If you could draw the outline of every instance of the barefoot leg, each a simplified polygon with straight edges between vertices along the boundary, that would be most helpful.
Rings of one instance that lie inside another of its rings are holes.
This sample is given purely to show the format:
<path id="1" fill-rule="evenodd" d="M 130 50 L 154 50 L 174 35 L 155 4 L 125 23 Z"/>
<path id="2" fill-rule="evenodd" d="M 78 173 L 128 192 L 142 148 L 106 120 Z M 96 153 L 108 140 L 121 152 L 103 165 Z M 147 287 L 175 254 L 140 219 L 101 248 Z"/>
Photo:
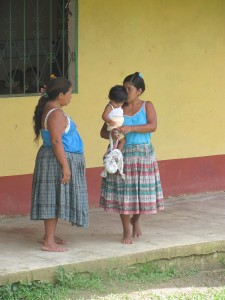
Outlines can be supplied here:
<path id="1" fill-rule="evenodd" d="M 139 223 L 140 215 L 141 214 L 134 214 L 132 218 L 130 219 L 131 225 L 132 223 L 133 229 L 132 235 L 135 239 L 137 236 L 137 238 L 142 235 L 142 231 L 141 231 Z"/>
<path id="2" fill-rule="evenodd" d="M 122 220 L 123 230 L 123 237 L 121 241 L 122 243 L 127 244 L 133 244 L 133 241 L 131 237 L 132 236 L 130 226 L 130 215 L 128 215 L 120 214 L 121 222 Z"/>
<path id="3" fill-rule="evenodd" d="M 59 252 L 64 252 L 68 251 L 68 248 L 65 248 L 59 247 L 55 241 L 55 233 L 58 220 L 59 219 L 55 218 L 53 219 L 48 219 L 44 220 L 45 233 L 43 242 L 43 246 L 40 248 L 44 251 Z"/>

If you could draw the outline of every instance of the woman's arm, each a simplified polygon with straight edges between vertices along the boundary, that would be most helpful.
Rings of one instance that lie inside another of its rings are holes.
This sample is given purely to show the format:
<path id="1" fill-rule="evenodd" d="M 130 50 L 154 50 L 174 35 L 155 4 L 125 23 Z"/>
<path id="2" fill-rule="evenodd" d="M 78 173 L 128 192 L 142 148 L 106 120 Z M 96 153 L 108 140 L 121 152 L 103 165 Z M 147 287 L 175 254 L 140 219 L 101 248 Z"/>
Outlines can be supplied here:
<path id="1" fill-rule="evenodd" d="M 57 111 L 52 112 L 48 119 L 48 129 L 50 133 L 53 150 L 56 157 L 60 163 L 62 167 L 62 183 L 66 183 L 70 180 L 71 173 L 67 160 L 64 149 L 62 141 L 62 136 L 63 132 L 65 129 L 67 124 L 67 120 L 66 118 L 60 110 L 55 110 Z"/>
<path id="2" fill-rule="evenodd" d="M 156 131 L 157 127 L 157 117 L 155 109 L 152 103 L 148 101 L 145 104 L 145 105 L 147 120 L 148 123 L 143 125 L 122 126 L 118 129 L 124 134 L 131 132 L 141 132 L 145 133 L 148 132 L 152 132 Z"/>

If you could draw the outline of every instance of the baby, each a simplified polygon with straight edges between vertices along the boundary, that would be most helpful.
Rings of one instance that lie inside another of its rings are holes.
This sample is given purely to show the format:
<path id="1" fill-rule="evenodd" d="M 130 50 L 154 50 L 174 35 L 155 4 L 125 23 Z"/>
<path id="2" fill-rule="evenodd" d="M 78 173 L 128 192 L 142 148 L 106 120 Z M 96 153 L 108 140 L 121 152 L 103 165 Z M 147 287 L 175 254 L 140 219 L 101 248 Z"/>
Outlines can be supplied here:
<path id="1" fill-rule="evenodd" d="M 108 131 L 112 131 L 112 130 L 121 126 L 123 126 L 122 125 L 124 121 L 122 105 L 126 100 L 128 96 L 125 88 L 121 85 L 116 85 L 110 89 L 108 97 L 110 101 L 109 102 L 106 106 L 102 115 L 102 119 L 106 122 Z M 120 151 L 123 149 L 125 142 L 125 138 L 121 135 L 120 135 L 118 131 L 118 136 L 119 136 L 118 141 L 118 147 L 117 147 Z"/>

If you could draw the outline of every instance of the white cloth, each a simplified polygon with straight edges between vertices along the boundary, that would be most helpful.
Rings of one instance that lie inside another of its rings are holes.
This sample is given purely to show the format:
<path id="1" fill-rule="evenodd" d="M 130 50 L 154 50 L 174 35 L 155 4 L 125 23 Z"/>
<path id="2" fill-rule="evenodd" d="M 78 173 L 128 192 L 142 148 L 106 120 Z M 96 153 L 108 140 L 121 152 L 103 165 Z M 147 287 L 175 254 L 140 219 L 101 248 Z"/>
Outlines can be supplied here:
<path id="1" fill-rule="evenodd" d="M 115 128 L 122 126 L 124 121 L 123 113 L 123 109 L 121 107 L 115 108 L 112 106 L 112 109 L 109 114 L 108 117 L 115 122 L 116 122 L 116 125 L 112 126 L 111 127 L 108 123 L 107 126 L 107 131 L 110 131 Z"/>
<path id="2" fill-rule="evenodd" d="M 123 172 L 123 157 L 122 153 L 119 149 L 115 149 L 116 146 L 117 148 L 118 141 L 118 139 L 114 146 L 113 144 L 113 140 L 111 136 L 111 131 L 109 136 L 110 140 L 110 146 L 103 158 L 103 163 L 104 169 L 102 173 L 101 174 L 102 177 L 107 177 L 107 173 L 111 174 L 115 174 L 118 171 L 122 178 L 123 179 L 125 180 L 125 175 Z"/>
<path id="3" fill-rule="evenodd" d="M 123 157 L 121 152 L 119 149 L 110 150 L 110 151 L 104 155 L 103 160 L 104 169 L 102 173 L 101 174 L 102 177 L 107 177 L 107 174 L 114 174 L 118 171 L 122 178 L 125 180 L 125 175 L 123 172 Z"/>
<path id="4" fill-rule="evenodd" d="M 123 109 L 120 107 L 116 108 L 113 108 L 110 112 L 108 116 L 110 119 L 114 117 L 123 117 Z"/>

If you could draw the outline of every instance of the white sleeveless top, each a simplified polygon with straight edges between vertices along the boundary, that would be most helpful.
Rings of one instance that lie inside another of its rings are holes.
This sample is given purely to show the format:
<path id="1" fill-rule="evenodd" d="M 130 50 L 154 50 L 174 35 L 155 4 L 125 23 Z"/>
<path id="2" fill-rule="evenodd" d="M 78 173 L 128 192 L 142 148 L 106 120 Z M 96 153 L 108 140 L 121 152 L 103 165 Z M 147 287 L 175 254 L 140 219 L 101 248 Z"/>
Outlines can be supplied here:
<path id="1" fill-rule="evenodd" d="M 109 105 L 110 105 L 112 109 L 109 114 L 108 116 L 109 118 L 118 117 L 123 117 L 123 109 L 121 107 L 115 108 L 109 103 Z"/>

